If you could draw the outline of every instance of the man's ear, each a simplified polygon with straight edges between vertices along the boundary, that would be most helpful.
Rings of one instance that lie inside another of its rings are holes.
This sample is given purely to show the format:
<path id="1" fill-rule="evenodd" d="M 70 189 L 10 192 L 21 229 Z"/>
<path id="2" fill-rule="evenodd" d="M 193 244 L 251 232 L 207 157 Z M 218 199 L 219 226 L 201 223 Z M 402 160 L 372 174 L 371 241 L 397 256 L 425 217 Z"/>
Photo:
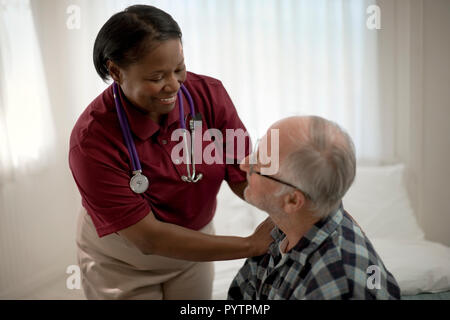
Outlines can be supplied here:
<path id="1" fill-rule="evenodd" d="M 110 60 L 108 60 L 106 64 L 109 71 L 109 73 L 112 79 L 120 85 L 122 81 L 122 74 L 120 68 Z"/>
<path id="2" fill-rule="evenodd" d="M 304 206 L 306 202 L 306 198 L 302 192 L 298 190 L 294 190 L 293 192 L 286 193 L 283 197 L 283 208 L 285 212 L 289 214 L 297 212 Z"/>

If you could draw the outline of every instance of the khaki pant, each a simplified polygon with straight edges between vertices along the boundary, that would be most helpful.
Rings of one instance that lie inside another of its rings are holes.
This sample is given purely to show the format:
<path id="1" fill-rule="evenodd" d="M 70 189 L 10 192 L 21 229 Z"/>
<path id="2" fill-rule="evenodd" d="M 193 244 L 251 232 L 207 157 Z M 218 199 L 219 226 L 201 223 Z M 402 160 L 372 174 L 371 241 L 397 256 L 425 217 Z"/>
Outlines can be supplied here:
<path id="1" fill-rule="evenodd" d="M 193 262 L 154 255 L 143 255 L 132 243 L 115 233 L 99 238 L 91 219 L 83 207 L 79 215 L 77 232 L 78 262 L 81 270 L 83 290 L 87 299 L 212 299 L 212 284 L 214 276 L 214 262 Z M 212 222 L 199 231 L 206 233 L 214 234 Z"/>

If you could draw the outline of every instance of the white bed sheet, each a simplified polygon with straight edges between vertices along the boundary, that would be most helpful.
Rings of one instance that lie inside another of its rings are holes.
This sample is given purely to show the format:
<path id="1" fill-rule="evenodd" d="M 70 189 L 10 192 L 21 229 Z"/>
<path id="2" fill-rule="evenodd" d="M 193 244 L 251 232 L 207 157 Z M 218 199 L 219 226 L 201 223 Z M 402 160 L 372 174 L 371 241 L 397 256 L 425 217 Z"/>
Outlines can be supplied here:
<path id="1" fill-rule="evenodd" d="M 371 241 L 376 250 L 381 257 L 387 268 L 395 277 L 401 289 L 401 295 L 413 295 L 425 292 L 434 293 L 446 291 L 450 290 L 450 248 L 441 244 L 425 240 L 372 239 Z"/>
<path id="2" fill-rule="evenodd" d="M 215 277 L 213 285 L 213 300 L 223 300 L 227 299 L 227 294 L 230 284 L 240 268 L 244 263 L 246 259 L 237 259 L 239 260 L 219 261 L 215 261 Z"/>

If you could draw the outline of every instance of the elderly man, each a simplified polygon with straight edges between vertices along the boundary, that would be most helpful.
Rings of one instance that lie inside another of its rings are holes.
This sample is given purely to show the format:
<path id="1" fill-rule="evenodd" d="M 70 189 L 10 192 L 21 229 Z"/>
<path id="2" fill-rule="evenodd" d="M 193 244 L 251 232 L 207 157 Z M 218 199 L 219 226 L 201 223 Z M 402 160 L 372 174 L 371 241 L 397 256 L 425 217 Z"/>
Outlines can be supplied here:
<path id="1" fill-rule="evenodd" d="M 244 160 L 240 167 L 247 172 L 248 187 L 244 190 L 245 199 L 250 203 L 267 212 L 276 226 L 271 233 L 274 240 L 267 254 L 248 259 L 235 277 L 229 289 L 228 299 L 400 299 L 400 291 L 396 281 L 392 275 L 386 268 L 369 240 L 352 218 L 343 208 L 341 200 L 354 180 L 356 164 L 353 144 L 350 138 L 337 124 L 316 116 L 286 118 L 274 124 L 261 141 L 260 148 L 253 153 L 254 161 Z M 262 144 L 271 149 L 270 144 L 277 143 L 271 137 L 275 131 L 279 133 L 279 156 L 280 166 L 277 174 L 269 175 L 263 174 L 268 165 L 261 157 Z"/>

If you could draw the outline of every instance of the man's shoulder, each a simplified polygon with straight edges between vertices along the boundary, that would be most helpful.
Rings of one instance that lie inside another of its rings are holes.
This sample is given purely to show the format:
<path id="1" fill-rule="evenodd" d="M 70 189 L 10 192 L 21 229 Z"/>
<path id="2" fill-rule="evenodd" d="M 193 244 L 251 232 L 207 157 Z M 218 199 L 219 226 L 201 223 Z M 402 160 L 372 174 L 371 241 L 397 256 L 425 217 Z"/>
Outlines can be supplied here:
<path id="1" fill-rule="evenodd" d="M 333 264 L 337 267 L 345 268 L 348 266 L 365 269 L 370 261 L 375 261 L 379 258 L 374 248 L 369 240 L 361 229 L 345 212 L 342 220 L 333 232 L 329 234 L 329 235 L 314 252 L 311 256 L 312 261 L 322 260 L 324 262 L 316 264 L 319 266 L 325 264 Z"/>
<path id="2" fill-rule="evenodd" d="M 380 258 L 371 242 L 359 225 L 353 220 L 353 218 L 344 211 L 342 222 L 336 230 L 336 233 L 329 239 L 332 240 L 340 251 L 344 265 L 355 265 L 358 267 L 366 269 L 369 265 L 376 264 L 381 262 L 381 258 Z"/>
<path id="3" fill-rule="evenodd" d="M 383 262 L 370 241 L 361 229 L 348 214 L 344 214 L 342 220 L 335 230 L 321 244 L 309 257 L 308 263 L 311 267 L 310 274 L 314 277 L 320 277 L 324 283 L 327 277 L 329 282 L 339 283 L 342 292 L 342 297 L 366 299 L 383 297 L 396 296 L 396 290 L 390 290 L 398 286 L 393 276 L 386 268 Z M 369 290 L 367 283 L 368 279 L 372 273 L 373 268 L 376 268 L 385 286 L 382 290 Z"/>

